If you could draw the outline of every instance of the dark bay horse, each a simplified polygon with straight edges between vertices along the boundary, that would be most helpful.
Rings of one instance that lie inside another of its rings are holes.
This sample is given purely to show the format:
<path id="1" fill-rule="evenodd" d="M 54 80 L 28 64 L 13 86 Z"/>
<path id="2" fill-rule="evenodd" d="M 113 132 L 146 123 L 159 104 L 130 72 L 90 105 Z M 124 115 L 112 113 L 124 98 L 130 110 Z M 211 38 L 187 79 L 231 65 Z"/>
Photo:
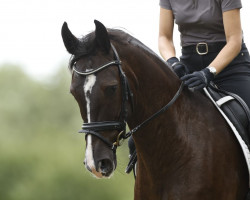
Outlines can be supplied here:
<path id="1" fill-rule="evenodd" d="M 125 122 L 132 129 L 156 112 L 171 100 L 180 86 L 181 82 L 159 57 L 139 41 L 123 31 L 105 28 L 100 22 L 95 21 L 96 30 L 81 39 L 76 38 L 70 31 L 65 22 L 62 28 L 62 35 L 65 46 L 69 53 L 73 55 L 70 64 L 72 79 L 70 90 L 78 103 L 84 124 L 82 132 L 86 132 L 86 153 L 85 162 L 86 168 L 99 178 L 111 176 L 117 165 L 115 150 L 120 138 L 124 135 L 123 129 Z M 143 128 L 138 129 L 133 135 L 138 155 L 137 174 L 135 185 L 135 199 L 146 200 L 245 200 L 248 189 L 248 173 L 246 164 L 240 147 L 229 127 L 210 101 L 199 92 L 192 92 L 185 87 L 179 97 L 170 108 Z"/>

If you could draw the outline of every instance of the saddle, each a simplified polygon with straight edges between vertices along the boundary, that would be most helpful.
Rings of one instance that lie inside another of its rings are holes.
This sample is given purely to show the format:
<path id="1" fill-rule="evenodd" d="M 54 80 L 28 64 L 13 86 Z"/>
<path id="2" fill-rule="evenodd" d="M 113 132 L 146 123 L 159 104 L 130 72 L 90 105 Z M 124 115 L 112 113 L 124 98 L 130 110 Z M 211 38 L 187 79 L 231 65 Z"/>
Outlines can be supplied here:
<path id="1" fill-rule="evenodd" d="M 247 146 L 250 150 L 250 111 L 246 103 L 239 96 L 235 94 L 218 88 L 214 83 L 210 83 L 209 87 L 207 87 L 207 90 L 210 95 L 213 98 L 213 102 L 216 103 L 216 107 L 221 109 L 233 125 Z"/>

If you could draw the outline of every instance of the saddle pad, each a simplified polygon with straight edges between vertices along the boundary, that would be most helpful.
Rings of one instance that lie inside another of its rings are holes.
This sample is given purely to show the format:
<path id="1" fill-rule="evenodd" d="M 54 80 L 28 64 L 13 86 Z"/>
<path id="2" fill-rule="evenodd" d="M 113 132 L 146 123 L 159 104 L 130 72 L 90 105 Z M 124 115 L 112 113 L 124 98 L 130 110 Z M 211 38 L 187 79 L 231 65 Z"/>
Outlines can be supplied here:
<path id="1" fill-rule="evenodd" d="M 232 100 L 233 97 L 228 96 L 224 97 L 218 100 L 214 100 L 214 98 L 213 98 L 208 90 L 209 90 L 209 88 L 205 88 L 203 89 L 205 93 L 215 106 L 219 111 L 226 121 L 231 128 L 239 143 L 243 152 L 247 164 L 249 175 L 249 189 L 250 187 L 250 152 L 248 147 L 249 141 L 248 139 L 244 140 L 243 140 L 242 136 L 236 128 L 235 126 L 222 109 L 221 106 L 225 103 Z M 247 137 L 246 137 L 244 138 L 249 138 Z"/>

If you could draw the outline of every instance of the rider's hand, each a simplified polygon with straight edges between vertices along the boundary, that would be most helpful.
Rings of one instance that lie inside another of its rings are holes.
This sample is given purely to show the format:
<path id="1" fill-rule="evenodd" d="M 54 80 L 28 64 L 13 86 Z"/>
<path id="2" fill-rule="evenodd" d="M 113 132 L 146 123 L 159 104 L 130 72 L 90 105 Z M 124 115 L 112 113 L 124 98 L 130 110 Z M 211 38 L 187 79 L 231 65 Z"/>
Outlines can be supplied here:
<path id="1" fill-rule="evenodd" d="M 188 88 L 195 90 L 200 90 L 207 86 L 208 86 L 209 82 L 213 80 L 214 78 L 214 74 L 210 72 L 211 71 L 207 68 L 206 68 L 199 71 L 194 72 L 191 74 L 189 74 L 182 77 L 181 80 L 185 82 L 183 83 L 188 86 Z"/>
<path id="2" fill-rule="evenodd" d="M 189 71 L 185 65 L 178 60 L 178 58 L 174 57 L 171 58 L 167 60 L 167 64 L 171 67 L 178 77 L 180 78 L 185 75 L 189 73 Z"/>

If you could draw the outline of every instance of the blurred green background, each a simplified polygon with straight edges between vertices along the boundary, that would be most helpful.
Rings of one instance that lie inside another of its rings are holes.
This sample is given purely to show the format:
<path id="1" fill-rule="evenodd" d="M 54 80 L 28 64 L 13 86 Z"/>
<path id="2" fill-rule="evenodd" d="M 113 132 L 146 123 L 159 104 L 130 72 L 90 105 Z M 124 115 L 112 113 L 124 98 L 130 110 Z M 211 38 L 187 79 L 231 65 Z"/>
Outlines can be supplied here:
<path id="1" fill-rule="evenodd" d="M 134 179 L 132 173 L 128 176 L 124 171 L 128 161 L 128 152 L 127 143 L 118 149 L 118 166 L 115 173 L 111 179 L 96 179 L 86 170 L 83 164 L 85 149 L 85 144 L 84 135 L 76 133 L 81 126 L 82 122 L 77 104 L 74 99 L 69 93 L 69 89 L 71 76 L 66 67 L 62 67 L 51 77 L 43 81 L 38 81 L 33 79 L 23 72 L 19 67 L 11 65 L 5 65 L 0 67 L 0 200 L 87 200 L 94 199 L 111 200 L 115 199 L 124 200 L 133 199 L 133 195 Z"/>

